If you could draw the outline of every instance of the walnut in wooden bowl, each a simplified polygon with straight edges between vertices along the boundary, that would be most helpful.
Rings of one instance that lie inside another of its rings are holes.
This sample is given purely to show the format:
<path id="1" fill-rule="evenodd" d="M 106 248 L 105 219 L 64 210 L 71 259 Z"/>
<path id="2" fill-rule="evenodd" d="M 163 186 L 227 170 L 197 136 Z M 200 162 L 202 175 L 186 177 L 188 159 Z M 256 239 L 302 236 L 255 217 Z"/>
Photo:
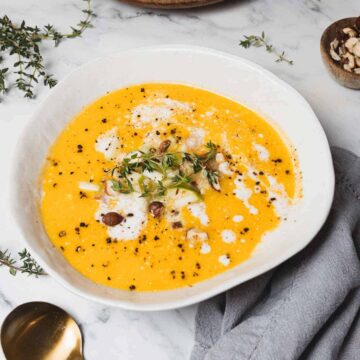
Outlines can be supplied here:
<path id="1" fill-rule="evenodd" d="M 323 61 L 329 72 L 337 82 L 346 87 L 354 89 L 360 89 L 360 18 L 353 17 L 351 18 L 347 18 L 337 21 L 329 26 L 323 33 L 320 44 L 321 53 Z"/>

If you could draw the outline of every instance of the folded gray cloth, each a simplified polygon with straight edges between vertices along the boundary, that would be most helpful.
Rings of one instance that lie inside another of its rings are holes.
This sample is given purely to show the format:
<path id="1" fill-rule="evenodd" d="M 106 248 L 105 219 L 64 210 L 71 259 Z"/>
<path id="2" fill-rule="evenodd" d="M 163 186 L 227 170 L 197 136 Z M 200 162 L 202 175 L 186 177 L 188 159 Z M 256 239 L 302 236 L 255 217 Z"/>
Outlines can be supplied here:
<path id="1" fill-rule="evenodd" d="M 345 150 L 333 147 L 332 151 L 336 175 L 336 188 L 334 201 L 331 212 L 324 226 L 312 242 L 301 252 L 280 266 L 225 293 L 199 304 L 196 320 L 195 345 L 191 356 L 191 360 L 235 360 L 291 360 L 295 359 L 328 360 L 342 359 L 351 360 L 360 360 L 360 354 L 360 158 Z"/>

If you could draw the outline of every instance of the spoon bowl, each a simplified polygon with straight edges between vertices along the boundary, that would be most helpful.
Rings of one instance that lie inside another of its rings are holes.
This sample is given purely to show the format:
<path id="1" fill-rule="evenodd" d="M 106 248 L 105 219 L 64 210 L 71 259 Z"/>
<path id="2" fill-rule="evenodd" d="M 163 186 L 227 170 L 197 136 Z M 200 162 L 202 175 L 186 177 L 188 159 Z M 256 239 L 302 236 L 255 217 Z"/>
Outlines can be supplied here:
<path id="1" fill-rule="evenodd" d="M 5 357 L 9 360 L 82 360 L 82 336 L 79 327 L 72 317 L 62 309 L 49 303 L 43 302 L 29 302 L 16 307 L 5 319 L 1 328 L 1 343 Z"/>

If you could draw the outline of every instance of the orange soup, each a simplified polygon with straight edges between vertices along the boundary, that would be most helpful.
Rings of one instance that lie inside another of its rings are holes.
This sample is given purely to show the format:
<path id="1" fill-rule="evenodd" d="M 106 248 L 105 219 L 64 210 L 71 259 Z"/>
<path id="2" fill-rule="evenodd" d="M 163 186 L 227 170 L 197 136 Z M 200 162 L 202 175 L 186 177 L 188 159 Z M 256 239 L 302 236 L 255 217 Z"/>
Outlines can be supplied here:
<path id="1" fill-rule="evenodd" d="M 99 284 L 131 291 L 157 291 L 189 286 L 217 275 L 245 261 L 265 234 L 278 226 L 293 203 L 297 187 L 293 156 L 287 145 L 277 131 L 256 113 L 233 101 L 208 91 L 184 85 L 150 83 L 118 90 L 108 94 L 89 105 L 68 124 L 50 149 L 42 177 L 43 198 L 41 207 L 42 217 L 49 238 L 71 265 L 86 277 Z"/>

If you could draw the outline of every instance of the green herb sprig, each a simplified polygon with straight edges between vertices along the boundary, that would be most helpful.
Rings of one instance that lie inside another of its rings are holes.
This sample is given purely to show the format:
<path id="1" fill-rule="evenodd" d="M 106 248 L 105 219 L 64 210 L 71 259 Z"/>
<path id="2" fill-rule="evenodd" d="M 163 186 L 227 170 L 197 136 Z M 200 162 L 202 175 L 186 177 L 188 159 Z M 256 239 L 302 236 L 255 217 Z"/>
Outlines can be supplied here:
<path id="1" fill-rule="evenodd" d="M 79 38 L 86 29 L 92 27 L 91 20 L 94 15 L 91 5 L 91 0 L 81 0 L 87 3 L 86 8 L 81 11 L 85 14 L 84 20 L 80 21 L 75 27 L 71 27 L 71 31 L 67 34 L 63 34 L 57 31 L 53 25 L 47 25 L 42 28 L 35 26 L 29 26 L 23 21 L 18 25 L 12 22 L 12 20 L 6 15 L 0 18 L 0 65 L 5 57 L 10 58 L 9 63 L 13 58 L 12 69 L 5 67 L 0 67 L 0 93 L 5 94 L 13 85 L 22 92 L 26 98 L 34 98 L 34 85 L 42 81 L 43 85 L 52 88 L 57 82 L 55 78 L 45 70 L 44 61 L 40 48 L 42 41 L 46 40 L 53 41 L 56 47 L 63 39 Z M 11 71 L 16 77 L 14 84 L 9 84 L 8 79 Z"/>
<path id="2" fill-rule="evenodd" d="M 7 250 L 3 251 L 0 250 L 0 267 L 3 266 L 8 267 L 10 274 L 16 276 L 17 272 L 24 273 L 28 274 L 29 276 L 34 275 L 37 277 L 41 275 L 47 275 L 44 271 L 31 256 L 29 252 L 25 249 L 18 253 L 19 259 L 13 258 L 11 253 Z"/>
<path id="3" fill-rule="evenodd" d="M 112 182 L 112 189 L 121 193 L 129 194 L 135 191 L 136 184 L 141 189 L 141 197 L 149 198 L 153 198 L 165 195 L 168 190 L 173 189 L 185 189 L 194 192 L 199 198 L 203 197 L 192 176 L 204 170 L 205 176 L 209 183 L 214 189 L 219 190 L 219 175 L 217 171 L 211 169 L 210 165 L 211 161 L 215 159 L 218 147 L 210 141 L 206 145 L 207 151 L 202 154 L 180 152 L 160 151 L 153 149 L 147 152 L 137 151 L 128 157 L 124 158 L 121 163 L 114 167 L 111 171 L 113 177 Z M 144 175 L 145 171 L 150 172 L 158 172 L 162 177 L 160 181 L 155 181 Z M 131 180 L 131 174 L 135 173 L 140 175 L 135 182 Z"/>
<path id="4" fill-rule="evenodd" d="M 261 36 L 254 35 L 250 35 L 248 36 L 244 35 L 244 40 L 240 41 L 239 45 L 246 49 L 252 47 L 250 46 L 259 47 L 265 47 L 266 51 L 269 53 L 273 53 L 276 57 L 275 63 L 276 62 L 285 62 L 289 64 L 289 65 L 293 65 L 294 64 L 293 60 L 289 60 L 286 56 L 285 51 L 279 52 L 275 49 L 273 45 L 269 43 L 264 32 L 264 30 L 261 35 Z"/>

